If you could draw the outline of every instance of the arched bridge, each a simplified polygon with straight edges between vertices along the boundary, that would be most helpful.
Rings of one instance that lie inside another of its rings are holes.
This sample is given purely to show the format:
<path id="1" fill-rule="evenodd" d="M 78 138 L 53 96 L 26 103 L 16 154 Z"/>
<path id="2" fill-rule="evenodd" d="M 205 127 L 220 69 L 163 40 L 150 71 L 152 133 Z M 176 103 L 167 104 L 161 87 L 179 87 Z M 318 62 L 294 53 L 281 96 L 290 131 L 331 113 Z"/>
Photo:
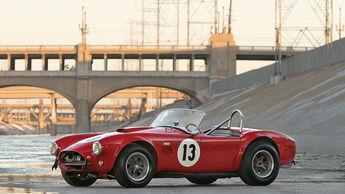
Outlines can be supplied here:
<path id="1" fill-rule="evenodd" d="M 49 89 L 59 93 L 64 96 L 72 103 L 76 110 L 77 128 L 76 132 L 90 132 L 90 113 L 94 105 L 103 97 L 118 90 L 138 86 L 159 86 L 178 90 L 201 102 L 208 98 L 210 82 L 219 79 L 236 75 L 236 57 L 250 60 L 259 58 L 268 59 L 274 54 L 274 48 L 257 50 L 256 55 L 253 46 L 242 51 L 237 47 L 227 45 L 226 47 L 196 46 L 183 47 L 179 46 L 106 46 L 94 46 L 83 44 L 74 46 L 0 46 L 0 87 L 15 86 L 31 86 Z M 289 56 L 294 54 L 298 51 L 287 50 L 284 55 Z"/>

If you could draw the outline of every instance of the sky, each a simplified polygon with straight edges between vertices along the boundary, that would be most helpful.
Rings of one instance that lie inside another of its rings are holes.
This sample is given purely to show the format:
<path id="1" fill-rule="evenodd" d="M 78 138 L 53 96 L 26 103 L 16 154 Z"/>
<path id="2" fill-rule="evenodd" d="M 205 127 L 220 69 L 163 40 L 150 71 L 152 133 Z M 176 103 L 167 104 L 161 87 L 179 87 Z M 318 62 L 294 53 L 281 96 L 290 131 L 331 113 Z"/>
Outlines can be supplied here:
<path id="1" fill-rule="evenodd" d="M 141 28 L 140 24 L 142 0 L 17 0 L 0 0 L 0 45 L 75 45 L 82 41 L 78 26 L 81 22 L 81 7 L 85 6 L 87 13 L 87 21 L 90 31 L 87 37 L 88 44 L 107 45 L 114 45 L 134 43 L 140 42 L 140 37 Z M 274 0 L 233 0 L 233 13 L 232 28 L 237 45 L 274 46 Z M 308 2 L 315 4 L 321 0 L 298 0 L 296 6 L 284 23 L 283 27 L 321 27 L 322 25 Z M 172 1 L 176 2 L 178 0 L 161 0 L 163 4 L 161 10 L 161 37 L 163 44 L 171 44 L 176 42 L 176 20 L 175 5 L 167 5 Z M 149 9 L 156 6 L 153 0 L 145 0 L 146 6 L 145 16 L 147 24 L 146 31 L 152 32 L 145 35 L 149 44 L 155 44 L 155 26 L 153 21 L 156 17 L 154 9 Z M 203 27 L 194 24 L 190 26 L 194 40 L 193 44 L 206 44 L 212 24 L 203 25 Z M 209 3 L 198 11 L 192 10 L 193 21 L 197 22 L 201 20 L 209 22 L 214 20 L 213 11 L 213 0 L 203 0 Z M 186 44 L 186 0 L 179 0 L 181 4 L 180 9 L 180 44 Z M 339 6 L 345 8 L 345 0 L 334 0 L 334 28 L 339 20 Z M 220 24 L 222 24 L 222 7 L 225 7 L 225 18 L 227 18 L 229 0 L 218 0 L 218 5 Z M 298 30 L 292 31 L 285 30 L 283 34 L 283 44 L 291 44 L 292 40 L 287 41 L 289 36 L 291 40 L 297 37 Z M 190 0 L 197 8 L 202 0 Z M 313 36 L 323 38 L 323 32 L 319 31 Z M 195 38 L 202 33 L 207 37 L 202 39 Z M 335 30 L 333 39 L 338 39 L 338 35 Z M 302 46 L 309 43 L 303 41 L 305 37 L 301 39 Z M 342 19 L 345 23 L 344 12 Z"/>

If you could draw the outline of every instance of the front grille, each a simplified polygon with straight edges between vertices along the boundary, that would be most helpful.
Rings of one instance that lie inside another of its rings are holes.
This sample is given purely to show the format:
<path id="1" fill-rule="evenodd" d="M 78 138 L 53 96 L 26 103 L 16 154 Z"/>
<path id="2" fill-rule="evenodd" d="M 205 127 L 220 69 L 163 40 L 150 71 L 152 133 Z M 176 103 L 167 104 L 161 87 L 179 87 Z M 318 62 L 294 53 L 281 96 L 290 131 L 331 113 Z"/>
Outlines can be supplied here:
<path id="1" fill-rule="evenodd" d="M 85 162 L 85 158 L 84 160 L 83 156 L 76 152 L 62 152 L 60 156 L 62 157 L 60 157 L 63 163 L 68 164 L 84 164 Z"/>

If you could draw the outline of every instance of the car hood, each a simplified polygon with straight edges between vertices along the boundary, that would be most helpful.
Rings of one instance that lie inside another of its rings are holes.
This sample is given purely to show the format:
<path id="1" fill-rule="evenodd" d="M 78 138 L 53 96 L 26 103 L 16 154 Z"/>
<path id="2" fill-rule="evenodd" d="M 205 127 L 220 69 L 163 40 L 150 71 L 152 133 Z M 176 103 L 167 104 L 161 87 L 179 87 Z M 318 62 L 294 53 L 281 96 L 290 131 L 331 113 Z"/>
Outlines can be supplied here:
<path id="1" fill-rule="evenodd" d="M 76 151 L 80 152 L 85 151 L 90 151 L 91 148 L 92 150 L 92 145 L 95 141 L 99 141 L 103 146 L 104 141 L 105 139 L 113 137 L 124 138 L 124 136 L 126 136 L 130 134 L 141 133 L 164 133 L 165 128 L 159 127 L 131 127 L 129 128 L 125 128 L 119 129 L 114 132 L 112 132 L 100 134 L 80 140 L 69 146 L 64 149 L 63 151 Z"/>

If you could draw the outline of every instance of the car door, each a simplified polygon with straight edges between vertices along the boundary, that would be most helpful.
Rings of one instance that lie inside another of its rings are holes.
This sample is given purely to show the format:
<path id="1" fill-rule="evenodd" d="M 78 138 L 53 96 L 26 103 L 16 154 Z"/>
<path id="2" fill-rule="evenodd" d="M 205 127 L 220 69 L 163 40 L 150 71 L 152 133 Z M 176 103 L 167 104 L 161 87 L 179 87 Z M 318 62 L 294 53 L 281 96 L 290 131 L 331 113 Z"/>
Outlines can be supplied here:
<path id="1" fill-rule="evenodd" d="M 157 143 L 157 147 L 159 147 L 159 158 L 158 162 L 159 170 L 163 171 L 182 172 L 199 172 L 201 162 L 200 157 L 201 154 L 200 149 L 200 135 L 192 136 L 178 129 L 171 128 L 167 128 L 164 135 L 164 139 L 159 140 L 159 143 Z"/>
<path id="2" fill-rule="evenodd" d="M 234 171 L 237 170 L 233 168 L 233 164 L 239 153 L 242 143 L 240 137 L 223 137 L 206 135 L 200 135 L 201 155 L 201 170 L 207 172 L 225 172 Z"/>

